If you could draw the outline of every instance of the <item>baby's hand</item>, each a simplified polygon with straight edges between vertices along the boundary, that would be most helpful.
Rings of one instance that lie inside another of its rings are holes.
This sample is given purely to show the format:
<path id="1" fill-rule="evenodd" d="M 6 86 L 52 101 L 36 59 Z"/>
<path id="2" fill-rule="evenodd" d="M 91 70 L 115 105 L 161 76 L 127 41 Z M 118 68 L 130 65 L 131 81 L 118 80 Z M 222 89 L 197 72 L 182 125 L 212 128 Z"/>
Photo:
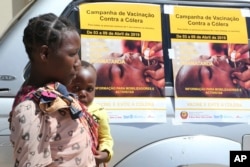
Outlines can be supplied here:
<path id="1" fill-rule="evenodd" d="M 104 151 L 101 151 L 97 150 L 95 156 L 96 162 L 98 165 L 102 163 L 106 162 L 106 161 L 108 157 L 108 152 Z"/>

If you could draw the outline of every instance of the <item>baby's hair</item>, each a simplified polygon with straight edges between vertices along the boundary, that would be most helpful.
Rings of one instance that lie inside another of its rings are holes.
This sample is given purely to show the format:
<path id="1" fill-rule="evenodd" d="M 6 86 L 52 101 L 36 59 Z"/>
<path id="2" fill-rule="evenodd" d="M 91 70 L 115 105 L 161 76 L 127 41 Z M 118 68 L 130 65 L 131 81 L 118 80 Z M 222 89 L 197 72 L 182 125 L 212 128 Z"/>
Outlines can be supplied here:
<path id="1" fill-rule="evenodd" d="M 96 69 L 93 64 L 90 63 L 86 61 L 82 60 L 81 62 L 81 66 L 84 68 L 86 68 L 90 67 L 94 69 L 95 72 L 96 70 Z"/>
<path id="2" fill-rule="evenodd" d="M 31 19 L 30 19 L 28 24 L 24 30 L 23 42 L 25 46 L 26 51 L 31 61 L 33 60 L 32 53 L 35 49 L 37 46 L 46 45 L 54 49 L 57 49 L 61 44 L 63 36 L 62 36 L 65 31 L 73 31 L 73 30 L 77 31 L 77 30 L 70 21 L 65 18 L 61 17 L 57 17 L 55 14 L 51 13 L 47 13 L 47 14 L 40 15 Z"/>

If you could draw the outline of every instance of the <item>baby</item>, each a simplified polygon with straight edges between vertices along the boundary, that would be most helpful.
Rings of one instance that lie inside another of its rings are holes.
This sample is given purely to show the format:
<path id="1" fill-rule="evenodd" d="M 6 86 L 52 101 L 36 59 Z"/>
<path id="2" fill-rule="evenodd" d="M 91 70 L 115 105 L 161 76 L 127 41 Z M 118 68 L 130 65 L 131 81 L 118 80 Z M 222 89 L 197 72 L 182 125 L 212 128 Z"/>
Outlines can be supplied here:
<path id="1" fill-rule="evenodd" d="M 76 77 L 68 87 L 68 90 L 73 93 L 77 94 L 79 101 L 88 107 L 88 111 L 93 117 L 95 121 L 99 124 L 98 129 L 98 145 L 97 150 L 95 153 L 95 157 L 97 165 L 98 164 L 105 163 L 109 162 L 113 154 L 113 139 L 111 135 L 107 114 L 103 107 L 93 102 L 95 94 L 95 87 L 96 85 L 97 75 L 95 67 L 91 64 L 85 61 L 81 61 L 82 65 L 77 70 L 77 75 Z"/>

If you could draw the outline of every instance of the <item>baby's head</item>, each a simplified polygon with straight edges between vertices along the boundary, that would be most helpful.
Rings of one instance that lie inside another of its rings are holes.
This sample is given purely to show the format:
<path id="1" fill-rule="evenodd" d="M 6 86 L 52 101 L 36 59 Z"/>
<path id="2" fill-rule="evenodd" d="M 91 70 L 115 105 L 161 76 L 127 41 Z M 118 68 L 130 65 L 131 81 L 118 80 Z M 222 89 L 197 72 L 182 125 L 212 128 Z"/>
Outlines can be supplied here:
<path id="1" fill-rule="evenodd" d="M 81 61 L 81 66 L 77 69 L 77 73 L 76 77 L 68 87 L 68 90 L 73 93 L 77 94 L 78 97 L 80 102 L 81 102 L 87 106 L 91 104 L 94 98 L 95 94 L 95 89 L 97 76 L 95 67 L 91 64 L 85 61 Z"/>

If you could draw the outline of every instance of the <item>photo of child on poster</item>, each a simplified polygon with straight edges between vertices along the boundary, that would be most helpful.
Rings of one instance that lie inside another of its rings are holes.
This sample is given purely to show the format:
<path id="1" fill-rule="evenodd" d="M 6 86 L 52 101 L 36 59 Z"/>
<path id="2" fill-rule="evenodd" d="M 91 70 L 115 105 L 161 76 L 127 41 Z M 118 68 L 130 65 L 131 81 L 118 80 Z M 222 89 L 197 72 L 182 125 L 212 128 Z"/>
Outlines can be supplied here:
<path id="1" fill-rule="evenodd" d="M 102 39 L 98 39 L 93 38 L 89 39 L 82 39 L 82 44 L 83 48 L 89 48 L 82 51 L 81 55 L 82 59 L 88 61 L 94 65 L 97 71 L 96 96 L 99 97 L 164 97 L 164 89 L 165 83 L 164 66 L 162 46 L 162 42 L 157 42 L 134 40 Z"/>
<path id="2" fill-rule="evenodd" d="M 178 97 L 222 97 L 224 98 L 249 97 L 250 84 L 249 53 L 249 44 L 239 44 L 217 43 L 198 43 L 174 42 L 173 45 L 176 54 L 173 60 L 173 65 L 175 88 L 175 95 Z"/>

